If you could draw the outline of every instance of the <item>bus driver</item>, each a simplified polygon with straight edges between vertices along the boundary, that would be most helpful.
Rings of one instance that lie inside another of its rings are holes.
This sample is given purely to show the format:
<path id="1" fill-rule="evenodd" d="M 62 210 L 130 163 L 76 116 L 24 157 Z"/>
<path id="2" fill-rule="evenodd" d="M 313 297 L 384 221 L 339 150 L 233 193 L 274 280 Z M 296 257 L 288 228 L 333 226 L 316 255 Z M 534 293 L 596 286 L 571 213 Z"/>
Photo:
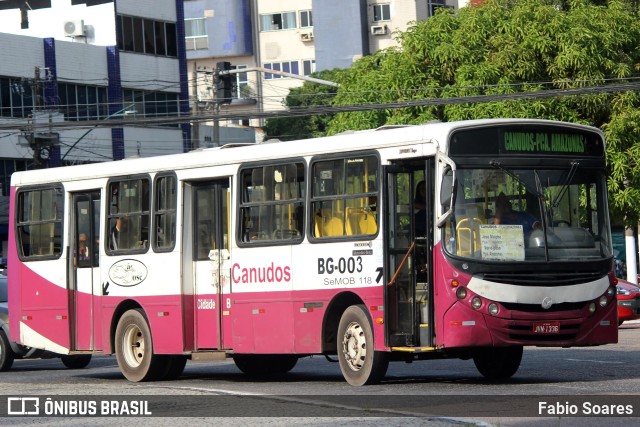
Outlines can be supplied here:
<path id="1" fill-rule="evenodd" d="M 514 210 L 511 203 L 503 191 L 501 192 L 495 200 L 496 213 L 494 219 L 494 224 L 518 225 L 522 225 L 524 233 L 528 233 L 535 229 L 540 227 L 540 224 L 538 220 L 527 212 L 518 211 Z"/>

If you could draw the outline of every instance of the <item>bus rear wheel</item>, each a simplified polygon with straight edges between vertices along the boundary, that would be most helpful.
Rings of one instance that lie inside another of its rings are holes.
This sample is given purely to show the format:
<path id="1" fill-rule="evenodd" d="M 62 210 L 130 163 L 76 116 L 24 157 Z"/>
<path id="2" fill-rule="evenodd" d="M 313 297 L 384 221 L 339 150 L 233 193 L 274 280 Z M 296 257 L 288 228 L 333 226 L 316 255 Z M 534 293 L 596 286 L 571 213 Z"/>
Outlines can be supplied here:
<path id="1" fill-rule="evenodd" d="M 10 369 L 13 364 L 15 356 L 11 347 L 9 340 L 6 335 L 4 331 L 0 330 L 0 371 L 6 371 Z"/>
<path id="2" fill-rule="evenodd" d="M 263 354 L 237 354 L 232 357 L 236 365 L 242 372 L 248 375 L 261 376 L 265 375 L 282 374 L 286 373 L 293 369 L 297 363 L 298 359 L 297 355 Z"/>
<path id="3" fill-rule="evenodd" d="M 157 379 L 165 372 L 163 371 L 165 359 L 161 356 L 153 354 L 153 345 L 151 333 L 144 313 L 139 309 L 127 310 L 120 319 L 116 329 L 115 342 L 116 358 L 121 371 L 127 379 L 133 382 L 150 381 Z"/>
<path id="4" fill-rule="evenodd" d="M 386 353 L 375 351 L 374 346 L 373 330 L 363 305 L 349 306 L 342 315 L 338 328 L 338 355 L 341 372 L 348 383 L 354 386 L 368 385 L 377 383 L 385 376 L 389 361 Z"/>
<path id="5" fill-rule="evenodd" d="M 492 347 L 479 349 L 475 354 L 473 359 L 477 369 L 486 379 L 495 380 L 507 379 L 513 376 L 517 371 L 522 360 L 523 350 L 523 346 L 515 346 L 513 347 Z"/>

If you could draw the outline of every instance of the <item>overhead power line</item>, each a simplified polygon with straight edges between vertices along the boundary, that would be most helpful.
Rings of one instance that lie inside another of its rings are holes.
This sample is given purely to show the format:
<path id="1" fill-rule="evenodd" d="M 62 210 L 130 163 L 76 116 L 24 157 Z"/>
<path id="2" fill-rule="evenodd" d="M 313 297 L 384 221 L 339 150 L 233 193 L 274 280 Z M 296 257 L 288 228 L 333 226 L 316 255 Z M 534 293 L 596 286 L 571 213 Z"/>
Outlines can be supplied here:
<path id="1" fill-rule="evenodd" d="M 622 92 L 640 90 L 640 82 L 627 82 L 575 88 L 541 90 L 532 92 L 517 92 L 505 94 L 481 95 L 475 95 L 455 97 L 397 101 L 393 102 L 349 105 L 328 105 L 303 108 L 291 108 L 287 110 L 265 111 L 223 112 L 215 115 L 208 112 L 180 116 L 149 118 L 115 118 L 108 120 L 89 120 L 80 122 L 38 123 L 17 122 L 0 124 L 0 130 L 20 130 L 28 125 L 33 129 L 79 129 L 97 127 L 110 128 L 128 126 L 140 126 L 206 122 L 218 120 L 266 119 L 352 112 L 431 106 L 481 103 L 518 100 L 525 100 Z M 455 88 L 441 88 L 445 89 L 457 89 Z"/>

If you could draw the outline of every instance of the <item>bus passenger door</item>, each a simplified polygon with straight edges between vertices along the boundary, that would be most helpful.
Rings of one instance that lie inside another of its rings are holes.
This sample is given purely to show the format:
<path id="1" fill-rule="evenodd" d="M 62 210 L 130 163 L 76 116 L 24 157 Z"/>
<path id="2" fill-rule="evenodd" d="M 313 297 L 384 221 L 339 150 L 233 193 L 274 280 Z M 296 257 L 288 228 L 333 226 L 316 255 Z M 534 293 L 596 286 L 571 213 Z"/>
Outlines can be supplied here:
<path id="1" fill-rule="evenodd" d="M 94 296 L 101 295 L 99 263 L 100 199 L 100 190 L 72 194 L 72 200 L 73 209 L 69 240 L 69 281 L 70 317 L 72 328 L 72 350 L 92 350 L 97 349 L 96 340 L 99 336 L 96 331 L 96 309 L 98 303 Z"/>
<path id="2" fill-rule="evenodd" d="M 390 346 L 414 346 L 431 347 L 433 343 L 433 277 L 432 273 L 433 221 L 433 159 L 422 160 L 418 162 L 404 163 L 386 167 L 384 187 L 385 213 L 385 247 L 388 248 L 385 261 L 386 287 L 386 321 L 388 342 Z M 426 186 L 426 199 L 419 202 L 421 186 Z"/>
<path id="3" fill-rule="evenodd" d="M 230 191 L 229 179 L 193 183 L 189 186 L 191 194 L 189 206 L 185 203 L 185 220 L 184 233 L 191 233 L 192 239 L 184 239 L 185 243 L 191 240 L 190 247 L 184 250 L 191 254 L 194 302 L 194 348 L 198 350 L 230 348 L 231 342 L 231 323 L 222 321 L 230 314 L 230 300 L 226 296 L 230 291 L 230 234 L 229 230 L 230 218 Z"/>

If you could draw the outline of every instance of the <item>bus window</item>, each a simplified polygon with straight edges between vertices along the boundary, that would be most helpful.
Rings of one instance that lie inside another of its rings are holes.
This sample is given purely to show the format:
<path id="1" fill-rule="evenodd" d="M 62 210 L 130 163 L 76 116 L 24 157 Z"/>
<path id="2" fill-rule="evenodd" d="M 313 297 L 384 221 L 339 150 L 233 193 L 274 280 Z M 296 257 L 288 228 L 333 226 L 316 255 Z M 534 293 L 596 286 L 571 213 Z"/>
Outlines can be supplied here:
<path id="1" fill-rule="evenodd" d="M 304 221 L 304 165 L 299 163 L 255 167 L 243 169 L 240 173 L 242 197 L 240 203 L 241 227 L 241 241 L 246 243 L 261 242 L 282 242 L 301 241 L 304 233 L 303 227 Z"/>
<path id="2" fill-rule="evenodd" d="M 22 191 L 18 195 L 17 238 L 21 257 L 26 258 L 51 257 L 60 256 L 62 249 L 62 224 L 63 192 L 62 188 L 48 188 Z"/>
<path id="3" fill-rule="evenodd" d="M 176 177 L 173 175 L 156 177 L 154 189 L 154 250 L 159 251 L 171 251 L 175 245 L 176 233 L 176 224 L 177 188 Z"/>
<path id="4" fill-rule="evenodd" d="M 317 238 L 328 238 L 346 236 L 376 235 L 378 229 L 376 208 L 378 195 L 378 159 L 374 156 L 357 157 L 314 162 L 312 166 L 313 182 L 311 198 L 311 207 L 313 214 L 313 236 Z"/>
<path id="5" fill-rule="evenodd" d="M 149 234 L 149 180 L 145 178 L 138 178 L 119 181 L 112 181 L 109 185 L 109 193 L 111 197 L 109 209 L 107 235 L 107 252 L 120 252 L 124 251 L 139 252 L 144 251 L 148 248 Z"/>

